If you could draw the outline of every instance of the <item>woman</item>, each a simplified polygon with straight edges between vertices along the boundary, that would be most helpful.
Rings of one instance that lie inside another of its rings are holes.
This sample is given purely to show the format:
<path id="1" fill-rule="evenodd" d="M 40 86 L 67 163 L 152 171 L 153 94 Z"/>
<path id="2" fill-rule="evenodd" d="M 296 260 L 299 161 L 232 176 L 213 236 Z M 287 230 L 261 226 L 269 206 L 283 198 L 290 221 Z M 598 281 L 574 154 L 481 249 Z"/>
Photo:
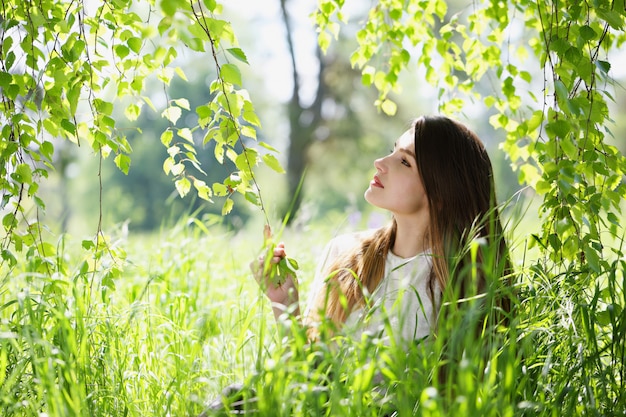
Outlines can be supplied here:
<path id="1" fill-rule="evenodd" d="M 320 322 L 331 322 L 333 329 L 349 332 L 359 337 L 364 333 L 388 339 L 392 337 L 407 341 L 424 339 L 433 333 L 443 304 L 457 306 L 462 301 L 489 293 L 495 301 L 477 322 L 477 331 L 493 311 L 498 322 L 505 320 L 510 304 L 508 297 L 499 290 L 508 285 L 509 257 L 496 204 L 492 166 L 485 148 L 476 135 L 460 123 L 441 116 L 419 118 L 396 142 L 390 154 L 373 162 L 377 171 L 365 192 L 365 198 L 371 205 L 391 211 L 392 219 L 389 225 L 378 230 L 337 237 L 328 244 L 324 261 L 318 269 L 304 320 L 312 339 L 317 338 Z M 299 295 L 294 276 L 289 274 L 281 285 L 272 285 L 267 268 L 257 267 L 254 275 L 271 300 L 276 320 L 285 312 L 299 318 Z M 278 264 L 286 255 L 283 243 L 277 245 L 269 262 L 261 257 L 259 265 Z"/>
<path id="2" fill-rule="evenodd" d="M 466 332 L 472 326 L 477 333 L 487 329 L 485 323 L 499 324 L 507 320 L 510 302 L 508 296 L 510 263 L 496 204 L 492 167 L 484 146 L 475 134 L 459 123 L 444 117 L 421 117 L 396 141 L 390 154 L 373 162 L 377 170 L 364 195 L 369 204 L 391 211 L 392 219 L 389 225 L 377 230 L 338 236 L 327 245 L 326 254 L 317 271 L 303 322 L 312 341 L 324 333 L 343 332 L 360 340 L 366 334 L 388 343 L 422 341 L 437 333 L 435 328 L 448 326 Z M 284 244 L 279 243 L 269 259 L 262 257 L 252 265 L 255 277 L 272 303 L 273 311 L 277 321 L 284 317 L 300 320 L 299 295 L 294 275 L 282 273 L 278 284 L 273 272 L 286 255 Z M 245 394 L 239 385 L 227 387 L 221 398 L 212 403 L 209 410 L 223 410 L 226 403 L 229 410 L 243 410 L 255 401 L 254 391 Z M 453 343 L 445 358 L 462 357 L 464 347 Z M 460 311 L 461 322 L 452 320 L 455 309 Z M 440 379 L 445 379 L 445 365 L 437 371 Z"/>

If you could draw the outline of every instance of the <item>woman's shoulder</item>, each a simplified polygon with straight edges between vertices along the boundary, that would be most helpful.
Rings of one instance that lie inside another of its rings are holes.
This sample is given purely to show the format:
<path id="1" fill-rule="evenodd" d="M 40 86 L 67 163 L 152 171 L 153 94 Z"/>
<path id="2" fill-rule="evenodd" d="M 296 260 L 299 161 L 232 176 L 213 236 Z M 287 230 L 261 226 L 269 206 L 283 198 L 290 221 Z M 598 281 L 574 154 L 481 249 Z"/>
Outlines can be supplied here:
<path id="1" fill-rule="evenodd" d="M 365 230 L 361 231 L 351 232 L 338 235 L 334 237 L 328 242 L 324 251 L 323 262 L 326 264 L 333 261 L 344 254 L 351 252 L 360 245 L 362 241 L 375 233 L 376 230 Z"/>
<path id="2" fill-rule="evenodd" d="M 342 250 L 350 249 L 359 244 L 364 240 L 373 235 L 376 231 L 376 229 L 367 229 L 369 230 L 358 231 L 341 234 L 336 236 L 329 241 L 329 246 Z"/>

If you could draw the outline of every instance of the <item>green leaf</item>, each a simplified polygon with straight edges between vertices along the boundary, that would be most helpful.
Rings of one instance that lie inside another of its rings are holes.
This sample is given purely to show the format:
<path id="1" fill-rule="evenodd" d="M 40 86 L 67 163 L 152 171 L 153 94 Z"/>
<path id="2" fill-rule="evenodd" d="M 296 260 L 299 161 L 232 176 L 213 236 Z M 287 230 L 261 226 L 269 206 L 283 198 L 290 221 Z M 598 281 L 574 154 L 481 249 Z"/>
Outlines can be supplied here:
<path id="1" fill-rule="evenodd" d="M 274 155 L 270 154 L 265 154 L 262 158 L 264 163 L 269 167 L 275 171 L 280 174 L 285 173 L 285 171 L 278 160 Z"/>
<path id="2" fill-rule="evenodd" d="M 592 271 L 596 273 L 601 273 L 600 259 L 600 255 L 597 250 L 596 250 L 590 245 L 586 245 L 584 248 L 585 257 L 588 264 Z"/>
<path id="3" fill-rule="evenodd" d="M 99 113 L 106 115 L 111 115 L 113 111 L 114 105 L 113 107 L 113 103 L 99 99 L 95 99 L 93 102 L 94 106 L 98 112 Z"/>
<path id="4" fill-rule="evenodd" d="M 43 126 L 45 130 L 49 133 L 54 136 L 58 136 L 59 134 L 59 130 L 58 125 L 49 118 L 47 118 L 43 120 Z"/>
<path id="5" fill-rule="evenodd" d="M 178 8 L 178 2 L 174 0 L 161 0 L 160 3 L 160 7 L 165 16 L 173 16 L 176 12 Z"/>
<path id="6" fill-rule="evenodd" d="M 132 103 L 125 108 L 124 113 L 126 117 L 129 121 L 135 121 L 138 119 L 141 112 L 141 108 L 136 104 Z"/>
<path id="7" fill-rule="evenodd" d="M 203 39 L 198 37 L 193 37 L 186 40 L 185 43 L 192 51 L 201 52 L 205 52 L 204 43 Z"/>
<path id="8" fill-rule="evenodd" d="M 189 101 L 185 98 L 179 98 L 181 99 L 176 99 L 172 101 L 178 106 L 188 111 L 190 110 L 190 106 Z"/>
<path id="9" fill-rule="evenodd" d="M 161 116 L 169 121 L 174 125 L 175 125 L 177 121 L 178 121 L 182 114 L 182 112 L 181 108 L 173 106 L 171 106 L 167 108 L 161 113 Z"/>
<path id="10" fill-rule="evenodd" d="M 32 170 L 28 164 L 23 163 L 18 165 L 15 169 L 14 173 L 12 175 L 13 178 L 22 183 L 27 184 L 32 183 Z"/>
<path id="11" fill-rule="evenodd" d="M 138 54 L 141 50 L 142 44 L 142 40 L 136 37 L 131 37 L 127 42 L 128 45 L 132 51 Z"/>
<path id="12" fill-rule="evenodd" d="M 164 146 L 169 147 L 173 138 L 173 133 L 170 129 L 166 130 L 162 133 L 160 138 L 161 142 Z"/>
<path id="13" fill-rule="evenodd" d="M 196 107 L 196 112 L 199 118 L 201 119 L 205 119 L 210 117 L 212 113 L 212 112 L 209 106 L 205 105 L 201 105 L 201 106 Z"/>
<path id="14" fill-rule="evenodd" d="M 221 183 L 214 183 L 212 186 L 213 192 L 215 195 L 220 196 L 225 196 L 229 193 L 228 192 L 227 186 Z"/>
<path id="15" fill-rule="evenodd" d="M 560 80 L 555 81 L 555 88 L 558 98 L 563 101 L 567 101 L 569 93 L 567 88 L 564 83 Z"/>
<path id="16" fill-rule="evenodd" d="M 65 131 L 69 133 L 73 136 L 76 134 L 76 128 L 74 124 L 68 120 L 66 119 L 62 119 L 61 122 L 61 126 Z"/>
<path id="17" fill-rule="evenodd" d="M 130 157 L 128 155 L 120 153 L 115 157 L 114 161 L 116 165 L 123 173 L 127 175 L 130 167 L 131 161 Z"/>
<path id="18" fill-rule="evenodd" d="M 244 120 L 252 125 L 257 127 L 261 127 L 260 121 L 257 115 L 251 102 L 245 99 L 243 106 L 243 111 L 242 116 Z"/>
<path id="19" fill-rule="evenodd" d="M 222 216 L 224 216 L 230 213 L 232 210 L 234 203 L 234 202 L 231 198 L 227 198 L 222 208 Z"/>
<path id="20" fill-rule="evenodd" d="M 604 74 L 608 74 L 609 71 L 611 67 L 611 65 L 609 62 L 600 60 L 597 60 L 596 63 L 597 68 L 601 70 Z"/>
<path id="21" fill-rule="evenodd" d="M 213 34 L 215 39 L 219 39 L 223 41 L 227 41 L 227 38 L 232 34 L 228 33 L 232 30 L 229 24 L 225 20 L 211 18 L 207 18 L 203 20 L 208 26 L 209 31 Z"/>
<path id="22" fill-rule="evenodd" d="M 166 158 L 163 164 L 163 170 L 167 176 L 168 175 L 169 175 L 175 162 L 173 158 L 169 157 L 170 158 Z"/>
<path id="23" fill-rule="evenodd" d="M 212 196 L 212 191 L 210 187 L 203 181 L 194 178 L 193 183 L 194 187 L 197 191 L 199 197 L 207 201 L 212 202 L 212 201 L 210 197 Z"/>
<path id="24" fill-rule="evenodd" d="M 362 73 L 361 81 L 364 86 L 371 86 L 374 81 L 374 76 L 376 71 L 374 67 L 368 65 L 363 68 Z"/>
<path id="25" fill-rule="evenodd" d="M 270 150 L 270 151 L 278 153 L 279 151 L 275 148 L 267 143 L 262 141 L 258 142 L 260 146 L 261 146 L 266 149 Z"/>
<path id="26" fill-rule="evenodd" d="M 3 71 L 0 71 L 0 88 L 6 89 L 11 83 L 13 78 L 11 74 Z"/>
<path id="27" fill-rule="evenodd" d="M 620 13 L 616 11 L 612 10 L 608 10 L 603 8 L 596 8 L 595 11 L 599 17 L 605 21 L 614 29 L 620 31 L 624 31 L 624 22 Z"/>
<path id="28" fill-rule="evenodd" d="M 144 77 L 140 76 L 136 76 L 130 83 L 131 87 L 135 92 L 139 94 L 143 92 L 144 86 Z"/>
<path id="29" fill-rule="evenodd" d="M 3 217 L 3 221 L 2 222 L 5 229 L 9 229 L 17 227 L 18 223 L 17 219 L 13 213 L 8 213 Z"/>
<path id="30" fill-rule="evenodd" d="M 485 96 L 484 99 L 485 106 L 486 106 L 489 108 L 493 106 L 494 104 L 498 102 L 497 98 L 493 96 Z"/>
<path id="31" fill-rule="evenodd" d="M 160 20 L 157 26 L 160 35 L 163 35 L 166 31 L 171 29 L 173 25 L 173 19 L 169 16 L 166 15 L 163 19 Z"/>
<path id="32" fill-rule="evenodd" d="M 608 213 L 607 214 L 607 220 L 611 223 L 617 226 L 621 225 L 620 224 L 620 222 L 618 218 L 614 213 L 610 212 Z"/>
<path id="33" fill-rule="evenodd" d="M 220 77 L 224 80 L 222 81 L 235 85 L 242 87 L 242 81 L 241 74 L 239 69 L 236 65 L 232 64 L 223 64 L 220 71 Z"/>
<path id="34" fill-rule="evenodd" d="M 189 192 L 191 188 L 191 184 L 189 180 L 185 177 L 183 177 L 175 181 L 175 186 L 178 192 L 181 197 L 185 197 Z"/>
<path id="35" fill-rule="evenodd" d="M 239 48 L 229 48 L 225 50 L 238 60 L 244 63 L 249 64 L 246 56 L 243 50 Z"/>
<path id="36" fill-rule="evenodd" d="M 318 35 L 318 44 L 320 48 L 323 53 L 326 53 L 329 47 L 332 40 L 331 36 L 328 32 L 324 31 L 320 31 Z"/>
<path id="37" fill-rule="evenodd" d="M 542 121 L 544 120 L 544 115 L 542 111 L 538 110 L 533 113 L 533 114 L 528 121 L 527 126 L 529 132 L 532 132 L 540 126 Z"/>
<path id="38" fill-rule="evenodd" d="M 184 172 L 185 168 L 184 164 L 180 163 L 176 163 L 171 166 L 171 171 L 172 175 L 177 176 L 178 176 Z"/>
<path id="39" fill-rule="evenodd" d="M 5 249 L 3 249 L 1 254 L 2 258 L 3 259 L 8 262 L 8 263 L 10 267 L 14 267 L 17 263 L 17 259 L 16 258 L 9 250 Z"/>
<path id="40" fill-rule="evenodd" d="M 257 193 L 251 191 L 247 191 L 245 194 L 245 197 L 247 201 L 248 201 L 254 205 L 258 206 L 260 205 L 259 200 Z"/>
<path id="41" fill-rule="evenodd" d="M 555 233 L 551 233 L 548 237 L 548 242 L 552 248 L 556 251 L 560 250 L 562 243 L 560 239 L 559 240 L 559 235 Z"/>
<path id="42" fill-rule="evenodd" d="M 579 157 L 578 151 L 578 147 L 574 144 L 570 138 L 566 137 L 561 137 L 563 138 L 559 141 L 560 145 L 564 152 L 570 159 L 575 160 Z"/>
<path id="43" fill-rule="evenodd" d="M 101 284 L 103 291 L 102 293 L 103 301 L 106 302 L 105 294 L 107 289 L 115 291 L 115 278 L 118 278 L 120 273 L 117 268 L 113 268 L 106 273 L 102 279 Z"/>
<path id="44" fill-rule="evenodd" d="M 236 156 L 234 160 L 236 166 L 240 170 L 251 175 L 251 167 L 256 165 L 258 161 L 257 159 L 258 153 L 257 149 L 251 148 L 246 148 L 245 151 L 238 155 L 234 154 L 232 156 Z M 227 152 L 227 156 L 232 159 L 232 158 Z"/>
<path id="45" fill-rule="evenodd" d="M 389 99 L 384 99 L 381 105 L 381 107 L 382 111 L 386 114 L 390 116 L 394 116 L 395 115 L 397 111 L 397 107 L 396 103 L 395 103 Z"/>
<path id="46" fill-rule="evenodd" d="M 257 137 L 256 131 L 253 127 L 245 125 L 243 126 L 241 126 L 241 135 L 252 139 L 256 139 Z"/>
<path id="47" fill-rule="evenodd" d="M 193 144 L 194 143 L 192 133 L 190 129 L 188 128 L 182 128 L 177 132 L 178 136 Z"/>
<path id="48" fill-rule="evenodd" d="M 70 114 L 74 115 L 76 112 L 77 106 L 81 91 L 81 84 L 77 84 L 72 87 L 72 88 L 68 89 L 66 96 L 70 106 Z"/>
<path id="49" fill-rule="evenodd" d="M 10 98 L 11 100 L 15 100 L 20 93 L 21 90 L 19 86 L 15 84 L 11 84 L 5 91 L 6 96 Z"/>
<path id="50" fill-rule="evenodd" d="M 587 41 L 594 39 L 597 35 L 594 29 L 587 25 L 583 25 L 585 26 L 580 27 L 579 33 L 580 33 L 581 38 Z"/>
<path id="51" fill-rule="evenodd" d="M 519 169 L 519 181 L 524 184 L 527 184 L 534 187 L 539 179 L 539 173 L 536 167 L 528 163 L 523 165 Z"/>
<path id="52" fill-rule="evenodd" d="M 210 12 L 214 12 L 217 5 L 215 0 L 203 0 L 204 5 L 206 6 L 209 11 Z"/>
<path id="53" fill-rule="evenodd" d="M 9 70 L 12 68 L 15 62 L 16 56 L 14 52 L 10 50 L 6 57 L 5 64 L 6 69 Z M 10 48 L 5 48 L 5 50 L 8 50 Z M 11 39 L 9 38 L 4 38 L 7 39 Z"/>
<path id="54" fill-rule="evenodd" d="M 184 81 L 188 81 L 187 77 L 182 68 L 178 67 L 177 66 L 174 70 L 177 75 Z"/>
<path id="55" fill-rule="evenodd" d="M 538 194 L 542 195 L 546 194 L 551 191 L 552 188 L 549 182 L 542 180 L 538 180 L 535 186 L 535 189 Z"/>
<path id="56" fill-rule="evenodd" d="M 223 165 L 224 157 L 224 145 L 220 143 L 215 144 L 214 152 L 214 156 L 217 162 L 218 162 Z"/>
<path id="57" fill-rule="evenodd" d="M 570 47 L 570 44 L 566 39 L 555 37 L 552 41 L 551 45 L 551 49 L 556 52 L 560 55 L 564 54 L 566 50 Z"/>
<path id="58" fill-rule="evenodd" d="M 571 127 L 570 123 L 564 120 L 560 119 L 549 123 L 545 126 L 546 131 L 551 137 L 555 137 L 564 138 L 569 132 Z"/>
<path id="59" fill-rule="evenodd" d="M 115 54 L 122 60 L 128 56 L 130 51 L 129 49 L 126 45 L 120 44 L 115 46 L 114 51 L 115 49 Z"/>
<path id="60" fill-rule="evenodd" d="M 49 160 L 52 160 L 52 158 L 54 151 L 54 146 L 52 143 L 48 141 L 44 141 L 41 145 L 40 147 L 40 151 L 43 156 Z"/>

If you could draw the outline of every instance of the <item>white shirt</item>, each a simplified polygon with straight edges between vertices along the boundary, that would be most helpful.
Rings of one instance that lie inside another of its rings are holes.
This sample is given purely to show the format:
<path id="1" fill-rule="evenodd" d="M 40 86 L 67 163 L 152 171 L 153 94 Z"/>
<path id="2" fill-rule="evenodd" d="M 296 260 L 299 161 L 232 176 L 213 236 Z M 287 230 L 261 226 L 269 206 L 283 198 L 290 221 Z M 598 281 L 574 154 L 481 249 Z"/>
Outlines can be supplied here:
<path id="1" fill-rule="evenodd" d="M 428 251 L 409 258 L 402 258 L 389 252 L 386 260 L 384 276 L 376 289 L 365 297 L 370 301 L 366 307 L 355 308 L 347 318 L 343 328 L 345 333 L 359 340 L 365 335 L 382 338 L 387 344 L 390 338 L 407 342 L 424 339 L 430 335 L 440 303 L 440 289 L 435 281 L 433 289 L 434 301 L 429 294 L 429 280 L 432 267 L 431 255 Z M 359 245 L 363 239 L 369 236 L 374 231 L 369 231 L 338 236 L 330 241 L 326 248 L 324 256 L 318 266 L 307 306 L 307 314 L 318 294 L 324 287 L 330 265 L 335 261 L 337 257 Z"/>

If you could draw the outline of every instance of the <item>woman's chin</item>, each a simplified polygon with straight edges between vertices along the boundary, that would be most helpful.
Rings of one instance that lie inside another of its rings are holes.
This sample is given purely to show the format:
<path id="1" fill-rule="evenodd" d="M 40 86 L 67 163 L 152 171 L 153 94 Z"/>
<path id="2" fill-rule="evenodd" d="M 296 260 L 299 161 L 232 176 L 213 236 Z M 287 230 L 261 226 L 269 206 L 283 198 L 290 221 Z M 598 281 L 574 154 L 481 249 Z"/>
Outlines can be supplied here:
<path id="1" fill-rule="evenodd" d="M 375 207 L 384 209 L 385 207 L 382 206 L 378 200 L 373 194 L 374 194 L 371 188 L 371 187 L 365 191 L 364 195 L 364 199 L 371 205 Z"/>
<path id="2" fill-rule="evenodd" d="M 374 205 L 372 202 L 372 191 L 371 186 L 367 188 L 364 193 L 364 199 L 370 204 Z"/>

